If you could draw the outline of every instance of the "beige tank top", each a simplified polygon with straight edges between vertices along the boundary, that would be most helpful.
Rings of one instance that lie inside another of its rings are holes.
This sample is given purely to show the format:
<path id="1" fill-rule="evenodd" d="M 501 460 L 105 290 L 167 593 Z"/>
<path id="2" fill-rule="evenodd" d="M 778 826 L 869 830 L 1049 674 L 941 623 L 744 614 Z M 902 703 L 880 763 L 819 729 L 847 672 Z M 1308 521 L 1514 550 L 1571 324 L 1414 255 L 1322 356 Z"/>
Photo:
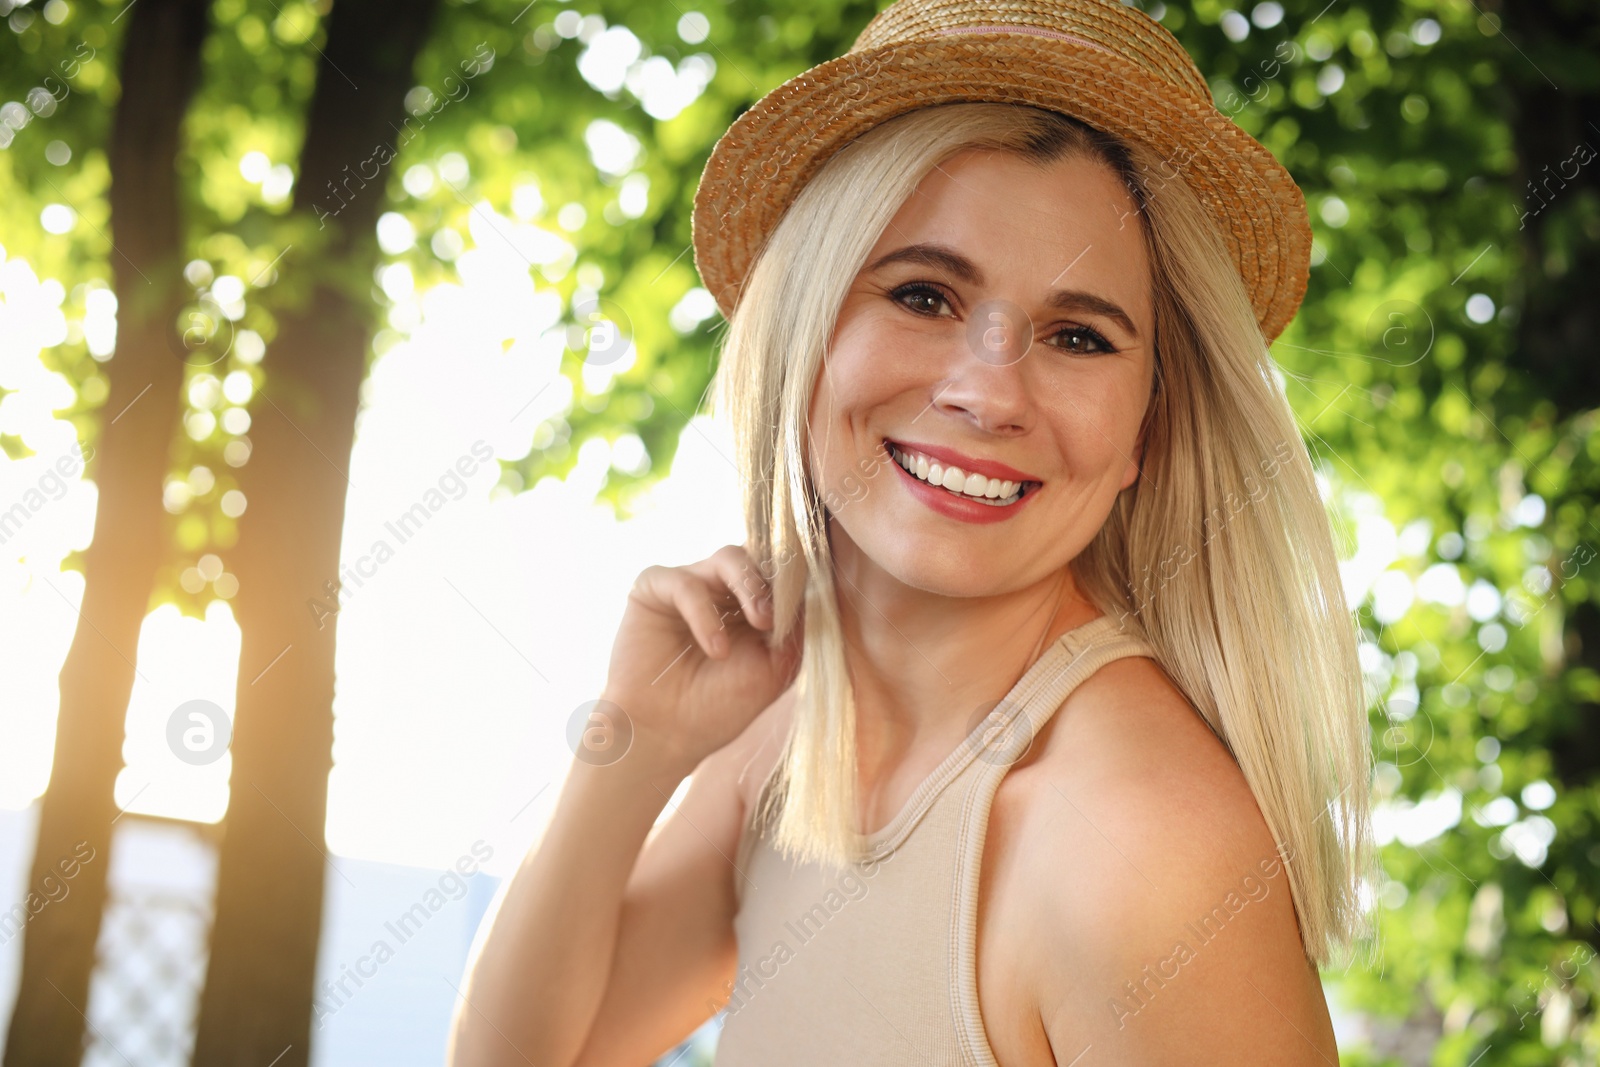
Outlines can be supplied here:
<path id="1" fill-rule="evenodd" d="M 746 823 L 736 853 L 738 967 L 713 1061 L 716 1067 L 814 1067 L 837 1064 L 874 1067 L 997 1067 L 980 1014 L 976 978 L 977 894 L 989 812 L 999 782 L 1075 687 L 1109 661 L 1135 655 L 1156 658 L 1152 646 L 1104 614 L 1057 637 L 978 727 L 915 790 L 903 809 L 880 831 L 864 837 L 858 863 L 833 869 L 787 861 Z"/>

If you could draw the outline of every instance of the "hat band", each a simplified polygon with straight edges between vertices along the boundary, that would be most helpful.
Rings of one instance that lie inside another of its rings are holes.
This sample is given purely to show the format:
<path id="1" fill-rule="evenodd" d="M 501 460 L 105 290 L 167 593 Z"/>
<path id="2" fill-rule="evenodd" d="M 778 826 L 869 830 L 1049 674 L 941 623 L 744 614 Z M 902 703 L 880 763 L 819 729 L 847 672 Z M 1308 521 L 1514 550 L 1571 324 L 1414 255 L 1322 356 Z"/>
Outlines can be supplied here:
<path id="1" fill-rule="evenodd" d="M 1111 54 L 1115 54 L 1109 49 L 1081 37 L 1045 28 L 1022 24 L 988 24 L 984 25 L 940 28 L 934 31 L 935 35 L 942 35 L 962 33 L 982 33 L 1005 32 L 1018 33 L 1055 38 L 1075 42 Z"/>

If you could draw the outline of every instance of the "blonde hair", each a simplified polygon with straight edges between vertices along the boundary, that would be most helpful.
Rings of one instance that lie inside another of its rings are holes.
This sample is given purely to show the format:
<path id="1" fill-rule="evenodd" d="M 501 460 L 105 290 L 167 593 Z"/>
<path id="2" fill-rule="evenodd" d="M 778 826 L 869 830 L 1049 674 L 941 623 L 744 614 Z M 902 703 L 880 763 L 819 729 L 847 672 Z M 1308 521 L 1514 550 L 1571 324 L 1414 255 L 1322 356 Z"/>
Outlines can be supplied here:
<path id="1" fill-rule="evenodd" d="M 855 707 L 846 661 L 824 506 L 807 465 L 809 402 L 846 292 L 893 215 L 935 165 L 966 148 L 995 148 L 1043 162 L 1075 153 L 1097 159 L 1118 173 L 1137 207 L 1152 265 L 1156 327 L 1156 367 L 1140 479 L 1121 492 L 1097 536 L 1069 565 L 1082 595 L 1153 645 L 1162 667 L 1233 754 L 1284 857 L 1305 951 L 1319 965 L 1365 930 L 1359 892 L 1371 858 L 1369 819 L 1369 728 L 1354 622 L 1346 606 L 1331 529 L 1309 457 L 1237 270 L 1216 228 L 1181 175 L 1142 144 L 1121 140 L 1064 115 L 1012 103 L 956 103 L 923 108 L 881 123 L 825 163 L 784 213 L 746 281 L 728 329 L 713 386 L 714 411 L 729 422 L 741 474 L 748 550 L 773 590 L 774 646 L 790 635 L 803 609 L 804 643 L 792 720 L 781 755 L 766 782 L 754 821 L 784 854 L 841 867 L 857 859 Z"/>

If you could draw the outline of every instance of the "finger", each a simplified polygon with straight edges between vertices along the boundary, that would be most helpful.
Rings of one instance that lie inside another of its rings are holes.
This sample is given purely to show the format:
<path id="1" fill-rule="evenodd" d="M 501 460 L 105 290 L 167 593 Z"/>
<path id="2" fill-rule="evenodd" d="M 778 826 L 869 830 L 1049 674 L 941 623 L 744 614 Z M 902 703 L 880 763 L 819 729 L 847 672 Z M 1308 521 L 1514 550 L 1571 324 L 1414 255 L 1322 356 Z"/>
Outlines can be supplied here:
<path id="1" fill-rule="evenodd" d="M 768 630 L 772 624 L 771 596 L 769 584 L 758 571 L 751 556 L 742 546 L 730 546 L 713 557 L 724 581 L 737 598 L 747 621 L 754 627 Z"/>
<path id="2" fill-rule="evenodd" d="M 727 649 L 727 638 L 717 605 L 715 592 L 709 583 L 685 568 L 649 568 L 640 578 L 645 594 L 659 603 L 670 604 L 688 626 L 694 640 L 708 657 L 720 657 Z"/>
<path id="3" fill-rule="evenodd" d="M 769 629 L 772 624 L 769 585 L 758 572 L 748 553 L 740 546 L 729 545 L 691 567 L 696 573 L 732 596 L 747 621 L 754 628 Z"/>
<path id="4" fill-rule="evenodd" d="M 718 600 L 717 592 L 711 584 L 695 575 L 686 572 L 677 574 L 672 589 L 672 600 L 679 613 L 688 624 L 694 639 L 708 657 L 719 658 L 726 654 L 729 641 Z"/>

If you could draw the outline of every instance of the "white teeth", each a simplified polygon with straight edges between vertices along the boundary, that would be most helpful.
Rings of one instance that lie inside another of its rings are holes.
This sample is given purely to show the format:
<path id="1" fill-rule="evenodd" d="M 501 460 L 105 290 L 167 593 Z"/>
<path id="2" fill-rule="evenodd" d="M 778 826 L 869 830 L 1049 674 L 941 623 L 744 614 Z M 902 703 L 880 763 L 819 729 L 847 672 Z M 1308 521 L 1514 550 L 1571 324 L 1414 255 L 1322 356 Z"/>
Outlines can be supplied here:
<path id="1" fill-rule="evenodd" d="M 897 463 L 920 480 L 942 487 L 952 492 L 972 498 L 994 502 L 996 506 L 1006 506 L 1020 499 L 1020 482 L 989 478 L 980 474 L 966 472 L 954 466 L 946 466 L 919 453 L 908 453 L 893 445 L 889 445 L 891 452 Z"/>

